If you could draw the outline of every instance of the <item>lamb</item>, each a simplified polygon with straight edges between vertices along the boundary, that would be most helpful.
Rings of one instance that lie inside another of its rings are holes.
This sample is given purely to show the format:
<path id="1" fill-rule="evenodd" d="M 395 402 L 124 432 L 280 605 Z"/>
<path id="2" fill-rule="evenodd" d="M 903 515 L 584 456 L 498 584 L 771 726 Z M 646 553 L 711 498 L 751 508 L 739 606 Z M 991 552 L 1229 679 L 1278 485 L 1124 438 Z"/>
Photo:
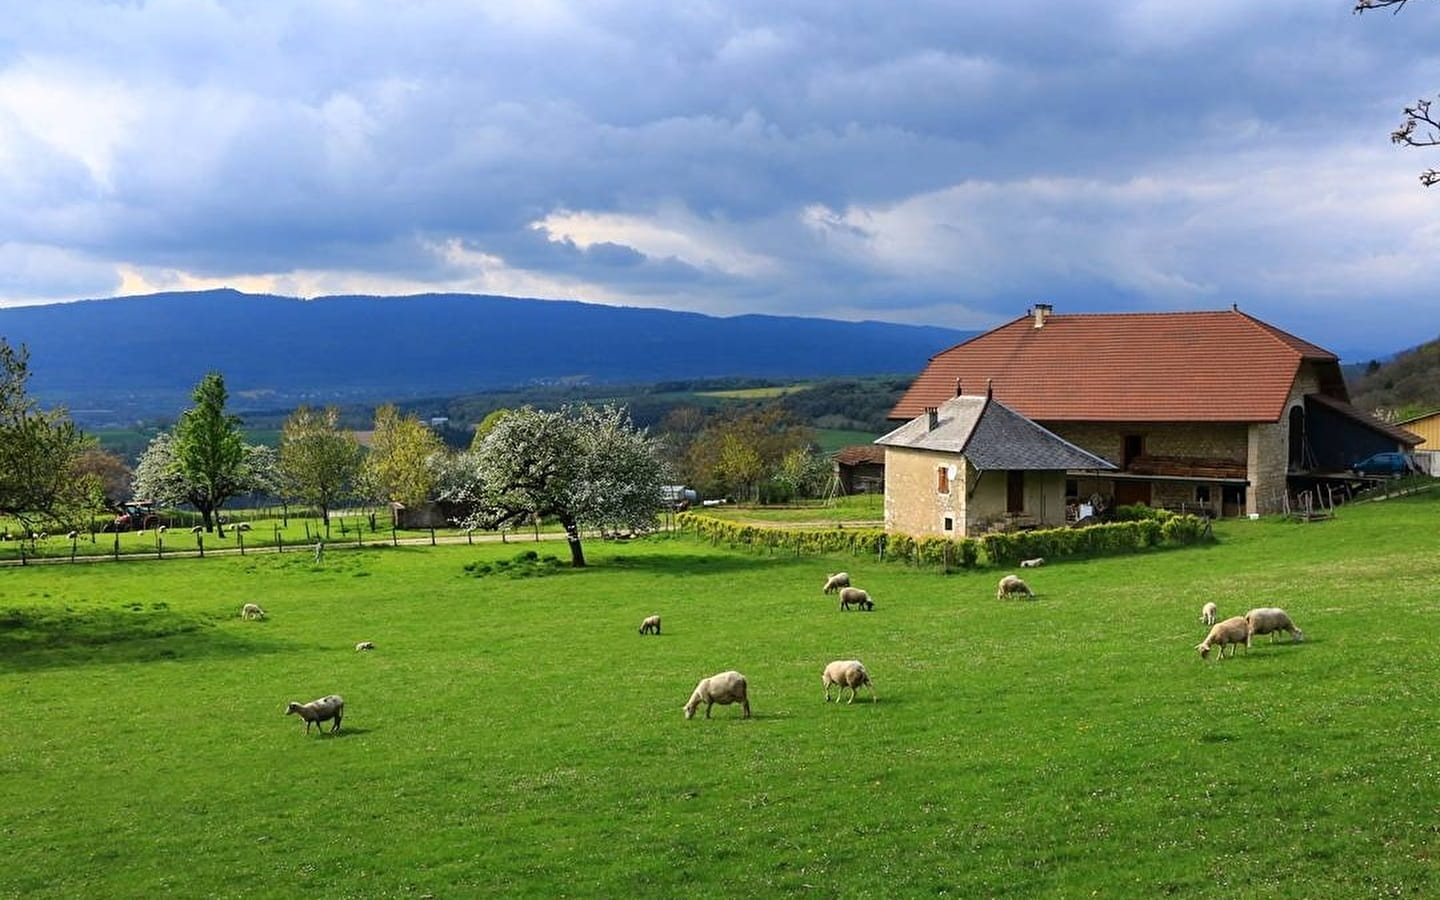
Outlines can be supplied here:
<path id="1" fill-rule="evenodd" d="M 837 660 L 827 664 L 822 673 L 822 683 L 824 687 L 824 698 L 827 703 L 830 699 L 830 687 L 835 684 L 839 688 L 836 700 L 837 704 L 847 688 L 851 689 L 851 696 L 847 703 L 853 703 L 859 686 L 868 686 L 872 694 L 872 702 L 879 702 L 867 671 L 859 660 Z"/>
<path id="2" fill-rule="evenodd" d="M 658 636 L 661 632 L 661 619 L 659 615 L 652 615 L 644 618 L 638 632 L 643 635 L 652 633 Z"/>
<path id="3" fill-rule="evenodd" d="M 1021 568 L 1039 568 L 1045 564 L 1045 560 L 1042 556 L 1035 558 L 1023 560 L 1019 563 Z"/>
<path id="4" fill-rule="evenodd" d="M 823 587 L 823 594 L 835 593 L 850 585 L 850 577 L 848 573 L 843 571 L 828 576 Z"/>
<path id="5" fill-rule="evenodd" d="M 240 531 L 249 531 L 253 528 L 249 522 L 241 522 L 233 525 L 233 530 Z"/>
<path id="6" fill-rule="evenodd" d="M 1202 608 L 1200 618 L 1203 624 L 1208 625 L 1214 625 L 1217 617 L 1217 605 L 1213 602 L 1207 602 Z"/>
<path id="7" fill-rule="evenodd" d="M 1224 657 L 1226 645 L 1230 647 L 1230 655 L 1233 659 L 1236 645 L 1245 645 L 1248 653 L 1248 638 L 1249 628 L 1246 618 L 1242 616 L 1235 616 L 1213 625 L 1205 639 L 1195 647 L 1202 659 L 1206 659 L 1213 645 L 1220 645 L 1219 659 Z"/>
<path id="8" fill-rule="evenodd" d="M 1031 588 L 1018 576 L 1011 574 L 1005 576 L 999 581 L 996 595 L 997 599 L 1005 599 L 1017 594 L 1022 594 L 1034 600 L 1035 595 Z"/>
<path id="9" fill-rule="evenodd" d="M 1256 635 L 1269 634 L 1273 644 L 1277 632 L 1284 631 L 1289 633 L 1293 643 L 1303 641 L 1303 632 L 1295 626 L 1285 610 L 1278 608 L 1257 608 L 1249 611 L 1244 618 L 1248 625 L 1248 632 L 1246 640 L 1247 648 L 1250 644 L 1250 638 Z"/>
<path id="10" fill-rule="evenodd" d="M 344 699 L 339 695 L 329 695 L 303 704 L 294 701 L 288 703 L 285 714 L 297 714 L 306 721 L 306 734 L 308 734 L 312 723 L 319 724 L 333 719 L 332 734 L 340 730 L 343 715 Z M 319 729 L 323 734 L 323 725 Z"/>
<path id="11" fill-rule="evenodd" d="M 744 718 L 749 718 L 751 713 L 748 697 L 748 687 L 746 679 L 741 673 L 731 670 L 702 679 L 697 685 L 683 709 L 686 720 L 693 718 L 695 711 L 702 702 L 706 705 L 706 718 L 710 718 L 712 705 L 716 703 L 726 705 L 738 702 L 742 704 Z"/>
<path id="12" fill-rule="evenodd" d="M 78 536 L 78 531 L 73 529 L 67 533 L 67 538 L 72 541 L 76 540 Z"/>
<path id="13" fill-rule="evenodd" d="M 357 652 L 374 650 L 375 646 L 373 642 L 368 640 L 359 642 L 355 646 L 355 651 Z"/>
<path id="14" fill-rule="evenodd" d="M 190 528 L 190 533 L 198 535 L 204 531 L 204 525 L 198 524 Z"/>
<path id="15" fill-rule="evenodd" d="M 262 619 L 266 618 L 266 613 L 258 604 L 252 603 L 245 603 L 242 608 L 241 619 Z"/>
<path id="16" fill-rule="evenodd" d="M 840 590 L 840 596 L 839 609 L 846 612 L 852 604 L 866 611 L 872 611 L 874 604 L 867 591 L 852 587 L 846 587 Z"/>

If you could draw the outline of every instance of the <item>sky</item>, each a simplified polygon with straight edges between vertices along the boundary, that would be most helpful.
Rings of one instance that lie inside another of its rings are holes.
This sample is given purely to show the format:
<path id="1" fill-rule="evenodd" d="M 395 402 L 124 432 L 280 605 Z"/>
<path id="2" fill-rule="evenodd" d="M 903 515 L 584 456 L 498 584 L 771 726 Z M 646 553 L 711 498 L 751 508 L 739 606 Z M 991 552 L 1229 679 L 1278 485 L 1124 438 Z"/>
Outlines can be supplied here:
<path id="1" fill-rule="evenodd" d="M 1388 354 L 1440 336 L 1440 187 L 1422 188 L 1418 173 L 1440 165 L 1440 149 L 1394 147 L 1388 140 L 1405 107 L 1440 91 L 1440 0 L 1352 15 L 1353 0 L 1026 0 L 933 2 L 449 0 L 125 0 L 0 0 L 0 306 L 218 287 L 295 296 L 472 292 L 675 309 L 722 315 L 763 313 L 988 329 L 1050 302 L 1058 313 L 1239 309 L 1354 360 Z"/>

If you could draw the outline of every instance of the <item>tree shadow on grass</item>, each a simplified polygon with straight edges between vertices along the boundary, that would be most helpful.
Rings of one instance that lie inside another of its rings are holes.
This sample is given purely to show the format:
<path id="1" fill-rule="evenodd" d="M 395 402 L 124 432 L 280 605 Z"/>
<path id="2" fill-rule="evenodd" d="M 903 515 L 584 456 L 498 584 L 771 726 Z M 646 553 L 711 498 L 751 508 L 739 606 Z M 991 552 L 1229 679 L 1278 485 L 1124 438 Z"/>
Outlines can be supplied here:
<path id="1" fill-rule="evenodd" d="M 291 646 L 261 638 L 255 632 L 245 635 L 214 627 L 214 620 L 162 610 L 136 611 L 106 609 L 78 611 L 48 608 L 20 609 L 0 609 L 0 672 L 23 672 L 59 668 L 142 662 L 170 662 L 290 651 Z"/>

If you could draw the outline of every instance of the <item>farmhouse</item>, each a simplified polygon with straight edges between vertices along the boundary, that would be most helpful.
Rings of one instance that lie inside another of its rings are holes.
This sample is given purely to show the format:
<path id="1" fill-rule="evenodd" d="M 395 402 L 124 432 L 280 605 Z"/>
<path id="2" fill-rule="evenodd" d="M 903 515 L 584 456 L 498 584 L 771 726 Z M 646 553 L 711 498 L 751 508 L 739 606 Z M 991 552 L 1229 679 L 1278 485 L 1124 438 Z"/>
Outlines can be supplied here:
<path id="1" fill-rule="evenodd" d="M 873 445 L 855 445 L 842 448 L 831 455 L 835 482 L 843 494 L 850 495 L 860 493 L 883 493 L 885 472 L 885 448 Z"/>
<path id="2" fill-rule="evenodd" d="M 1283 508 L 1288 494 L 1339 484 L 1350 464 L 1377 451 L 1410 449 L 1420 438 L 1352 407 L 1336 355 L 1238 310 L 1124 314 L 1055 314 L 1049 304 L 1036 304 L 1026 315 L 935 355 L 891 412 L 891 419 L 912 420 L 956 393 L 956 385 L 993 384 L 994 399 L 1064 440 L 1116 466 L 1103 472 L 1075 466 L 1064 483 L 1072 510 L 1089 501 L 1099 504 L 1146 504 L 1218 515 L 1276 512 Z"/>
<path id="3" fill-rule="evenodd" d="M 932 535 L 959 537 L 994 528 L 1054 527 L 1066 524 L 1066 473 L 1081 470 L 1109 473 L 1115 465 L 1066 441 L 996 400 L 988 388 L 984 395 L 953 396 L 875 441 L 886 450 L 885 529 L 919 536 Z"/>

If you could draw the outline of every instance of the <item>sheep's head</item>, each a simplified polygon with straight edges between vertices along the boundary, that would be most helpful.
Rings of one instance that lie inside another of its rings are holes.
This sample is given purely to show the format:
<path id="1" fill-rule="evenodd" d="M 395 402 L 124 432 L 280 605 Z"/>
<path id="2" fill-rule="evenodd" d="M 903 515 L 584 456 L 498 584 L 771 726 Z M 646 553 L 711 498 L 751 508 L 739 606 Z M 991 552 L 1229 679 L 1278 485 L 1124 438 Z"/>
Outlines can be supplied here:
<path id="1" fill-rule="evenodd" d="M 286 715 L 298 713 L 302 707 L 302 704 L 293 701 L 288 703 L 284 714 Z"/>
<path id="2" fill-rule="evenodd" d="M 1202 642 L 1196 645 L 1196 649 L 1199 653 L 1202 659 L 1208 658 L 1208 654 L 1211 648 L 1208 642 Z"/>
<path id="3" fill-rule="evenodd" d="M 683 709 L 684 715 L 687 720 L 692 719 L 695 711 L 695 707 L 688 704 L 681 709 Z"/>

